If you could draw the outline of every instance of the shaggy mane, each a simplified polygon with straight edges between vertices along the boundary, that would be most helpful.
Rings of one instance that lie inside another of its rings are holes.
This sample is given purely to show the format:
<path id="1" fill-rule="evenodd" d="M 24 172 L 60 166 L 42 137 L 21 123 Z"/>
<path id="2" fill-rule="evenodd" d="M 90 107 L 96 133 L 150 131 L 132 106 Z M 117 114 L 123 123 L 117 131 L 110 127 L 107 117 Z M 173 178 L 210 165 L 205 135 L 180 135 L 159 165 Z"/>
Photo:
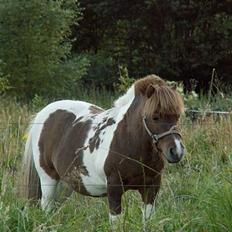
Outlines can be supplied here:
<path id="1" fill-rule="evenodd" d="M 145 116 L 151 116 L 155 113 L 162 115 L 166 115 L 170 114 L 181 115 L 184 111 L 184 104 L 182 98 L 175 88 L 170 86 L 162 79 L 158 76 L 153 74 L 145 77 L 136 81 L 128 90 L 125 94 L 117 99 L 114 103 L 114 107 L 121 107 L 127 104 L 132 102 L 135 96 L 141 96 L 141 95 L 146 97 L 147 90 L 149 86 L 153 88 L 153 92 L 151 96 L 146 100 L 143 111 Z"/>
<path id="2" fill-rule="evenodd" d="M 134 83 L 135 87 L 135 95 L 139 95 L 140 94 L 145 95 L 147 88 L 150 85 L 160 85 L 158 86 L 166 85 L 166 82 L 158 76 L 153 74 L 151 75 L 149 75 L 143 78 L 138 80 Z"/>
<path id="3" fill-rule="evenodd" d="M 145 94 L 146 88 L 151 84 L 165 84 L 164 80 L 163 80 L 159 77 L 153 74 L 151 75 L 149 75 L 134 82 L 134 84 L 129 88 L 125 94 L 121 96 L 116 100 L 115 100 L 113 105 L 116 107 L 121 107 L 129 103 L 131 103 L 135 96 L 136 95 L 140 94 L 138 93 Z"/>
<path id="4" fill-rule="evenodd" d="M 155 113 L 156 113 L 162 116 L 169 115 L 175 115 L 180 116 L 184 111 L 184 106 L 183 101 L 180 95 L 177 91 L 166 85 L 162 86 L 154 86 L 155 90 L 153 94 L 146 102 L 144 108 L 144 115 L 151 116 Z"/>

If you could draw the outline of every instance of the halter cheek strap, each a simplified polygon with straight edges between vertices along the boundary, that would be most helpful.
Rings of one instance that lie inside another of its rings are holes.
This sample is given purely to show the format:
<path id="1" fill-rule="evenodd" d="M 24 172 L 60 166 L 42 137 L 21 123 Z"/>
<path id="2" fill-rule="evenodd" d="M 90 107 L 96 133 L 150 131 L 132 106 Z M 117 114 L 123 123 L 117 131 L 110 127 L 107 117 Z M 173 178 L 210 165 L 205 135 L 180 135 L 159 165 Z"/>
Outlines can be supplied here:
<path id="1" fill-rule="evenodd" d="M 181 134 L 176 130 L 176 125 L 172 126 L 168 131 L 158 134 L 155 134 L 151 132 L 147 125 L 146 121 L 146 117 L 144 115 L 143 119 L 143 123 L 146 130 L 149 135 L 152 139 L 155 144 L 157 144 L 159 140 L 160 139 L 164 137 L 169 135 L 176 134 L 180 136 L 181 138 Z"/>

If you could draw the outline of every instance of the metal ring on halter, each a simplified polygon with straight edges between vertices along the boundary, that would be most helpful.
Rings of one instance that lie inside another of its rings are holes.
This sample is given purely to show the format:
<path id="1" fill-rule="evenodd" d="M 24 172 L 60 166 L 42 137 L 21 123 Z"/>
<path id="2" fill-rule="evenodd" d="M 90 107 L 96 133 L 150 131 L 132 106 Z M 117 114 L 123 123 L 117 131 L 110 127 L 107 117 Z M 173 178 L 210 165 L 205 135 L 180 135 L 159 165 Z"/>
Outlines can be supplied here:
<path id="1" fill-rule="evenodd" d="M 157 135 L 156 134 L 152 134 L 152 138 L 154 143 L 157 143 L 158 141 L 159 140 Z"/>

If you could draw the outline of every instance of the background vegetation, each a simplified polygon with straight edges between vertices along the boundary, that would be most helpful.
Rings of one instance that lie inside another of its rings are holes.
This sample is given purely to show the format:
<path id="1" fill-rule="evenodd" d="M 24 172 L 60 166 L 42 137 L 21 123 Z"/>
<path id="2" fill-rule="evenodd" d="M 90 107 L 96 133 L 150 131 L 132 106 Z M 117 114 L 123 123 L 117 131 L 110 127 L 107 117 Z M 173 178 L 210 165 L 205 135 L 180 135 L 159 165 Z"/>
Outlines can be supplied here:
<path id="1" fill-rule="evenodd" d="M 197 89 L 202 88 L 207 89 L 209 80 L 211 76 L 212 68 L 216 68 L 220 80 L 224 82 L 231 82 L 231 41 L 232 30 L 231 1 L 228 0 L 224 1 L 208 0 L 204 1 L 156 0 L 136 1 L 111 0 L 99 1 L 83 0 L 79 2 L 83 8 L 83 18 L 78 26 L 73 30 L 73 36 L 78 38 L 73 44 L 73 51 L 76 52 L 88 51 L 96 57 L 101 56 L 102 60 L 106 64 L 112 66 L 111 70 L 118 65 L 123 65 L 128 67 L 129 75 L 135 78 L 143 76 L 150 73 L 156 73 L 170 80 L 180 80 L 184 81 L 187 88 L 191 88 L 191 79 L 197 80 Z M 117 70 L 113 74 L 106 71 L 103 75 L 108 78 L 104 82 L 110 86 L 117 79 Z M 85 79 L 100 84 L 98 81 L 100 77 L 98 75 L 93 78 L 87 75 Z"/>
<path id="2" fill-rule="evenodd" d="M 128 69 L 129 77 L 136 79 L 151 73 L 155 73 L 169 80 L 181 80 L 187 90 L 195 89 L 199 92 L 208 89 L 212 69 L 215 68 L 218 85 L 228 88 L 232 80 L 231 75 L 231 55 L 232 49 L 231 42 L 232 30 L 231 1 L 209 1 L 151 0 L 141 1 L 103 0 L 99 1 L 85 0 L 61 0 L 51 1 L 44 0 L 38 1 L 0 0 L 0 91 L 15 96 L 19 99 L 33 98 L 36 94 L 48 98 L 54 98 L 75 97 L 78 92 L 79 88 L 92 86 L 114 90 L 119 80 L 120 66 Z"/>
<path id="3" fill-rule="evenodd" d="M 40 1 L 34 0 L 28 2 L 27 0 L 0 0 L 0 58 L 1 62 L 0 64 L 2 79 L 0 79 L 2 84 L 2 91 L 6 91 L 7 94 L 24 100 L 32 98 L 35 94 L 47 97 L 58 97 L 63 95 L 72 95 L 75 88 L 77 80 L 86 72 L 88 62 L 85 57 L 78 54 L 71 54 L 71 41 L 69 37 L 71 30 L 71 25 L 76 25 L 80 19 L 81 15 L 79 4 L 74 0 L 66 0 L 50 1 L 44 0 Z"/>
<path id="4" fill-rule="evenodd" d="M 226 118 L 216 121 L 210 118 L 193 123 L 184 117 L 181 124 L 183 136 L 187 151 L 185 158 L 178 165 L 171 165 L 166 163 L 166 167 L 163 176 L 162 186 L 156 203 L 156 214 L 147 225 L 147 231 L 166 232 L 181 231 L 202 232 L 232 232 L 232 226 L 231 222 L 232 208 L 232 118 Z M 18 171 L 26 137 L 25 133 L 31 115 L 39 110 L 42 106 L 35 105 L 28 107 L 28 105 L 19 105 L 15 102 L 3 101 L 0 104 L 0 117 L 0 231 L 7 232 L 26 232 L 30 231 L 39 232 L 87 231 L 99 232 L 110 231 L 108 220 L 108 206 L 107 199 L 86 197 L 75 194 L 52 213 L 46 214 L 39 207 L 30 206 L 28 202 L 18 198 L 16 193 L 18 177 Z M 123 198 L 124 218 L 117 231 L 136 232 L 141 232 L 143 227 L 140 207 L 141 203 L 140 196 L 135 192 L 127 192 Z M 101 93 L 95 91 L 92 95 L 88 94 L 88 100 L 104 107 L 109 107 L 114 96 L 104 91 L 104 98 Z"/>
<path id="5" fill-rule="evenodd" d="M 68 98 L 85 100 L 107 108 L 118 95 L 126 90 L 134 80 L 147 74 L 155 73 L 171 81 L 183 81 L 177 85 L 188 108 L 199 108 L 231 111 L 232 104 L 231 89 L 231 38 L 232 32 L 231 1 L 209 1 L 151 0 L 141 1 L 103 0 L 99 1 L 87 0 L 30 0 L 0 0 L 0 179 L 0 231 L 6 232 L 51 231 L 110 231 L 108 220 L 108 208 L 106 199 L 88 198 L 75 194 L 53 213 L 46 214 L 38 207 L 29 205 L 29 203 L 18 198 L 16 189 L 18 174 L 26 136 L 25 132 L 31 116 L 52 100 Z M 188 118 L 183 118 L 182 127 L 185 143 L 188 151 L 183 161 L 177 165 L 166 165 L 161 189 L 157 202 L 157 213 L 147 225 L 147 231 L 169 232 L 178 231 L 188 231 L 217 232 L 232 231 L 231 217 L 232 213 L 232 121 L 231 117 L 203 118 L 192 123 Z M 130 191 L 124 198 L 124 219 L 117 231 L 142 231 L 142 225 L 139 195 Z M 214 67 L 217 72 L 212 72 Z M 210 88 L 210 94 L 206 94 Z"/>

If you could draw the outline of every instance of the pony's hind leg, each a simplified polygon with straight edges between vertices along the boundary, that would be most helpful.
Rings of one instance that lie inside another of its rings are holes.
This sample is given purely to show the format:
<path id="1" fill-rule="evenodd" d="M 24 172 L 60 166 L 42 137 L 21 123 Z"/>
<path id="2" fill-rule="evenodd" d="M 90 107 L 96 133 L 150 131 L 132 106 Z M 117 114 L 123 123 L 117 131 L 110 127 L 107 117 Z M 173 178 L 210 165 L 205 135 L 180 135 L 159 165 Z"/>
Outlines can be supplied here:
<path id="1" fill-rule="evenodd" d="M 58 181 L 59 180 L 52 179 L 50 176 L 43 172 L 42 176 L 41 174 L 40 176 L 40 180 L 42 196 L 41 199 L 41 205 L 42 209 L 46 211 L 50 211 L 52 210 L 54 206 L 55 194 Z"/>

